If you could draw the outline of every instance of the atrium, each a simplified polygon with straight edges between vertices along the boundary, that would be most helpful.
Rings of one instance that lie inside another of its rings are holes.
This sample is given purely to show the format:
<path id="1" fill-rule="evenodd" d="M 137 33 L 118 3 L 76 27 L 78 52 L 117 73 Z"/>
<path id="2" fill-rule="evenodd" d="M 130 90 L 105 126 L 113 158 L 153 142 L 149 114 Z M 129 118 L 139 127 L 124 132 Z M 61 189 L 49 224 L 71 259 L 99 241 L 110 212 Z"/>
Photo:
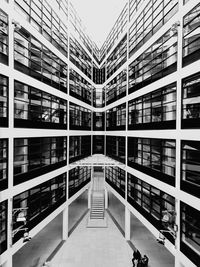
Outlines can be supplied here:
<path id="1" fill-rule="evenodd" d="M 98 47 L 89 36 L 79 15 L 70 0 L 1 0 L 0 15 L 0 267 L 38 267 L 42 266 L 61 267 L 119 267 L 132 266 L 133 251 L 138 250 L 149 257 L 149 267 L 192 267 L 199 266 L 200 256 L 200 143 L 200 0 L 127 0 L 102 46 Z"/>

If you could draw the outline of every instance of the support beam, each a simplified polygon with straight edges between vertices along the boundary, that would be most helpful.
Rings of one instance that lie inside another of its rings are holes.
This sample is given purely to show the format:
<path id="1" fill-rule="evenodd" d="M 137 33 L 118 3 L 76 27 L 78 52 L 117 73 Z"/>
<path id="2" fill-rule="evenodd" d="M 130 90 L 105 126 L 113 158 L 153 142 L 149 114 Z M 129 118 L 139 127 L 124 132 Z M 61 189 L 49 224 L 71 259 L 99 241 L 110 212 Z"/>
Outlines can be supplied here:
<path id="1" fill-rule="evenodd" d="M 62 213 L 62 222 L 63 220 L 62 227 L 62 240 L 67 240 L 68 236 L 68 209 L 69 211 L 68 206 L 66 206 Z"/>
<path id="2" fill-rule="evenodd" d="M 131 227 L 130 212 L 128 208 L 126 206 L 125 208 L 125 238 L 126 240 L 130 240 Z"/>

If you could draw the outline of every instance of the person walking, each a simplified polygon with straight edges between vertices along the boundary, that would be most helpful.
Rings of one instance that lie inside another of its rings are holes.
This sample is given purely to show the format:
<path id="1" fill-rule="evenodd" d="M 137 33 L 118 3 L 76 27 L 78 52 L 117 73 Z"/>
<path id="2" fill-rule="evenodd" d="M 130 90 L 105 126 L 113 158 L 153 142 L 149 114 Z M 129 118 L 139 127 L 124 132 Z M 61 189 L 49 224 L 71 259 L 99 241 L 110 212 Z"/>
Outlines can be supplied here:
<path id="1" fill-rule="evenodd" d="M 133 262 L 133 267 L 135 266 L 135 260 L 137 260 L 137 264 L 141 259 L 141 254 L 137 248 L 136 251 L 135 249 L 133 253 L 132 264 Z"/>

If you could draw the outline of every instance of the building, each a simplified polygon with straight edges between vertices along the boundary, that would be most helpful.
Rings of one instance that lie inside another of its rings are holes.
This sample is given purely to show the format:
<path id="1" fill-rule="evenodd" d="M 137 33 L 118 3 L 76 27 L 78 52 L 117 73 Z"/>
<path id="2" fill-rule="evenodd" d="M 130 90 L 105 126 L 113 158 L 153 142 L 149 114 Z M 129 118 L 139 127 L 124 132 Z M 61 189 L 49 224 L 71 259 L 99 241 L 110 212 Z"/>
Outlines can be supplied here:
<path id="1" fill-rule="evenodd" d="M 103 155 L 101 160 L 110 159 L 110 164 L 104 165 L 107 191 L 116 196 L 124 206 L 125 226 L 126 239 L 130 234 L 129 223 L 131 214 L 135 214 L 141 221 L 175 257 L 175 267 L 198 266 L 200 258 L 200 185 L 198 176 L 200 172 L 200 124 L 200 62 L 200 2 L 196 0 L 129 0 L 122 11 L 101 49 L 92 42 L 83 29 L 81 21 L 71 3 L 66 0 L 55 0 L 52 8 L 50 1 L 44 0 L 2 0 L 0 10 L 0 149 L 1 229 L 0 250 L 1 256 L 0 267 L 12 266 L 12 255 L 22 247 L 24 234 L 28 232 L 33 236 L 58 215 L 62 212 L 63 220 L 63 239 L 67 237 L 68 206 L 89 187 L 96 154 Z"/>

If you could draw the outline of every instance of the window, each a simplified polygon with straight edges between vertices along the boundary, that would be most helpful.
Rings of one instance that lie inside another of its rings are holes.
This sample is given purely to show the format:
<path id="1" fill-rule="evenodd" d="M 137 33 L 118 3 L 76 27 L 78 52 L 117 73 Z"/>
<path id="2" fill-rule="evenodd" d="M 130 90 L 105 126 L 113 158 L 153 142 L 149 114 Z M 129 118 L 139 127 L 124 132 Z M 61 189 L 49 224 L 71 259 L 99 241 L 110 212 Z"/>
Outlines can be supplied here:
<path id="1" fill-rule="evenodd" d="M 126 93 L 127 75 L 126 70 L 124 70 L 119 74 L 107 84 L 106 89 L 106 103 L 107 105 L 125 96 L 126 94 Z"/>
<path id="2" fill-rule="evenodd" d="M 8 140 L 6 139 L 0 139 L 0 189 L 1 187 L 0 191 L 6 189 L 8 186 Z"/>
<path id="3" fill-rule="evenodd" d="M 84 130 L 91 130 L 91 111 L 87 109 L 77 105 L 71 102 L 70 103 L 70 129 L 73 130 L 79 129 Z"/>
<path id="4" fill-rule="evenodd" d="M 183 20 L 183 66 L 185 66 L 199 59 L 200 59 L 200 4 L 199 4 L 186 15 Z"/>
<path id="5" fill-rule="evenodd" d="M 93 130 L 96 131 L 104 131 L 105 114 L 104 112 L 93 112 Z"/>
<path id="6" fill-rule="evenodd" d="M 5 250 L 6 252 L 7 246 L 7 201 L 2 201 L 4 202 L 0 202 L 0 254 L 2 254 Z"/>
<path id="7" fill-rule="evenodd" d="M 73 195 L 86 185 L 91 179 L 91 167 L 75 167 L 75 168 L 70 170 L 69 173 L 69 197 L 73 196 Z"/>
<path id="8" fill-rule="evenodd" d="M 51 42 L 53 46 L 57 48 L 63 55 L 68 56 L 68 30 L 66 24 L 61 21 L 46 1 L 33 1 L 34 0 L 23 1 L 15 0 L 15 8 L 17 12 L 21 15 L 28 21 L 30 21 L 31 25 L 39 32 L 50 42 Z M 67 7 L 62 6 L 61 10 L 63 10 L 61 18 L 65 21 L 67 18 Z"/>
<path id="9" fill-rule="evenodd" d="M 85 51 L 79 43 L 74 39 L 70 38 L 70 61 L 80 69 L 84 74 L 90 78 L 92 77 L 92 61 L 90 57 Z"/>
<path id="10" fill-rule="evenodd" d="M 168 194 L 151 185 L 132 175 L 128 173 L 128 202 L 135 208 L 145 217 L 158 229 L 173 230 L 173 226 L 175 222 L 175 217 L 173 211 L 175 211 L 175 198 Z M 172 213 L 171 221 L 169 225 L 164 225 L 162 222 L 163 212 L 167 210 Z M 174 242 L 173 237 L 169 235 L 166 236 L 169 237 L 170 241 Z"/>
<path id="11" fill-rule="evenodd" d="M 97 108 L 104 107 L 105 105 L 105 91 L 104 87 L 103 89 L 98 89 L 94 88 L 93 93 L 93 106 Z"/>
<path id="12" fill-rule="evenodd" d="M 0 119 L 1 127 L 8 127 L 8 78 L 2 75 L 0 75 Z"/>
<path id="13" fill-rule="evenodd" d="M 158 40 L 142 54 L 138 57 L 130 64 L 129 69 L 129 93 L 131 93 L 168 75 L 169 74 L 174 72 L 177 68 L 177 32 L 170 33 L 172 31 L 168 31 Z"/>
<path id="14" fill-rule="evenodd" d="M 128 137 L 128 165 L 145 173 L 174 186 L 175 184 L 175 140 L 150 139 L 144 138 L 136 138 Z M 159 174 L 162 173 L 162 175 Z"/>
<path id="15" fill-rule="evenodd" d="M 181 203 L 181 239 L 180 250 L 196 265 L 200 264 L 199 263 L 200 257 L 200 222 L 199 224 L 200 218 L 200 212 L 196 209 L 182 202 Z"/>
<path id="16" fill-rule="evenodd" d="M 200 178 L 199 180 L 200 174 L 200 142 L 198 141 L 182 141 L 182 181 L 181 186 L 183 190 L 198 197 L 200 196 L 199 192 L 200 184 Z"/>
<path id="17" fill-rule="evenodd" d="M 200 84 L 200 72 L 196 74 L 191 76 L 184 79 L 183 78 L 182 87 L 182 98 L 183 96 L 182 103 L 182 128 L 199 128 L 200 126 L 199 124 L 200 120 L 200 100 L 199 102 L 200 96 L 199 90 Z"/>
<path id="18" fill-rule="evenodd" d="M 69 82 L 69 91 L 70 95 L 74 96 L 74 97 L 79 99 L 91 105 L 91 98 L 93 87 L 89 82 L 88 82 L 80 75 L 75 71 L 72 69 L 70 69 Z"/>
<path id="19" fill-rule="evenodd" d="M 37 186 L 29 189 L 29 190 L 22 193 L 13 197 L 13 208 L 19 208 L 28 207 L 26 216 L 28 229 L 30 230 L 34 227 L 60 206 L 66 201 L 66 174 L 64 173 Z M 15 235 L 13 239 L 14 243 L 18 240 L 24 235 L 22 230 Z M 13 229 L 17 229 L 20 227 L 20 223 L 14 220 L 13 225 Z"/>
<path id="20" fill-rule="evenodd" d="M 80 159 L 87 157 L 91 155 L 91 136 L 70 136 L 69 143 L 69 162 L 71 163 Z"/>
<path id="21" fill-rule="evenodd" d="M 32 36 L 23 28 L 14 33 L 14 68 L 34 78 L 43 82 L 48 85 L 52 86 L 66 93 L 67 91 L 67 64 L 60 59 L 47 48 Z"/>
<path id="22" fill-rule="evenodd" d="M 114 159 L 115 159 L 120 162 L 125 163 L 125 137 L 111 136 L 106 136 L 106 155 Z"/>
<path id="23" fill-rule="evenodd" d="M 128 107 L 129 112 L 128 117 L 129 115 L 128 128 L 131 129 L 157 129 L 164 128 L 168 129 L 176 127 L 175 122 L 176 124 L 176 84 L 174 83 L 167 86 L 138 98 L 132 100 L 128 102 L 129 109 Z"/>
<path id="24" fill-rule="evenodd" d="M 0 63 L 2 63 L 8 65 L 8 15 L 5 13 L 0 9 Z"/>
<path id="25" fill-rule="evenodd" d="M 105 174 L 105 178 L 107 183 L 111 185 L 122 197 L 125 197 L 125 171 L 121 169 L 118 167 L 106 167 Z"/>
<path id="26" fill-rule="evenodd" d="M 106 114 L 106 129 L 109 130 L 125 130 L 126 122 L 126 104 L 121 104 L 123 105 L 120 105 L 107 111 Z"/>
<path id="27" fill-rule="evenodd" d="M 104 154 L 104 136 L 102 135 L 93 135 L 93 153 L 91 154 Z"/>
<path id="28" fill-rule="evenodd" d="M 36 137 L 34 138 L 18 138 L 14 139 L 14 183 L 15 185 L 20 183 L 26 181 L 58 168 L 66 165 L 67 153 L 67 137 Z"/>
<path id="29" fill-rule="evenodd" d="M 67 129 L 67 101 L 65 100 L 44 92 L 40 90 L 17 81 L 15 81 L 14 84 L 15 89 L 14 110 L 14 116 L 15 118 L 14 123 L 15 127 L 51 128 L 56 128 Z"/>

